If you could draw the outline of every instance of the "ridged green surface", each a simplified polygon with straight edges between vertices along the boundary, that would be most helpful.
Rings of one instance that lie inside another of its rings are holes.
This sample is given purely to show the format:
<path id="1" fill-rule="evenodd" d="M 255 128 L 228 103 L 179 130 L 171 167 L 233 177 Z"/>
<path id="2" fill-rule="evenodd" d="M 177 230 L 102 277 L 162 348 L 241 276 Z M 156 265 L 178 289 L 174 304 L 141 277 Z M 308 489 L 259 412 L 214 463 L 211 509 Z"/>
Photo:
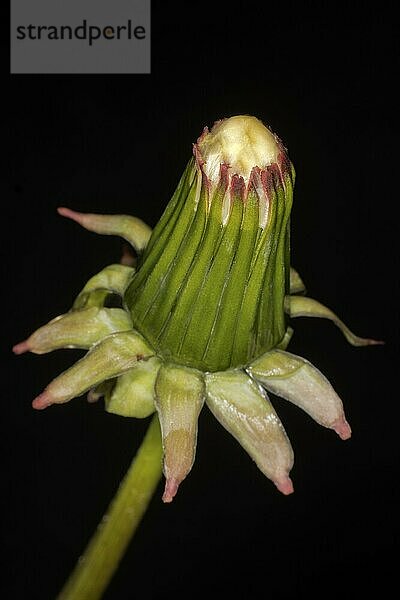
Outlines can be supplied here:
<path id="1" fill-rule="evenodd" d="M 207 351 L 215 338 L 215 324 L 220 308 L 224 290 L 230 277 L 230 270 L 240 236 L 240 228 L 243 210 L 243 203 L 240 198 L 234 197 L 232 201 L 231 213 L 227 223 L 220 233 L 220 239 L 216 248 L 210 252 L 206 258 L 206 268 L 198 279 L 198 288 L 195 292 L 195 301 L 192 306 L 180 349 L 180 355 L 183 360 L 187 361 L 194 358 L 198 363 L 206 368 L 221 360 L 218 356 L 216 361 L 212 361 Z"/>
<path id="2" fill-rule="evenodd" d="M 205 358 L 210 364 L 231 364 L 238 315 L 243 301 L 243 293 L 249 274 L 256 240 L 260 230 L 258 217 L 259 213 L 258 201 L 255 194 L 250 194 L 242 212 L 242 219 L 235 252 L 230 269 L 226 274 L 224 288 L 217 309 L 213 329 L 213 337 L 208 341 Z"/>
<path id="3" fill-rule="evenodd" d="M 240 186 L 227 190 L 222 181 L 214 189 L 208 185 L 196 164 L 191 160 L 175 194 L 153 234 L 137 273 L 133 277 L 124 298 L 125 305 L 130 309 L 134 326 L 160 354 L 169 360 L 207 371 L 214 371 L 244 365 L 257 356 L 275 346 L 284 336 L 286 329 L 284 298 L 289 291 L 289 276 L 288 225 L 292 196 L 292 183 L 286 175 L 285 189 L 276 176 L 269 192 L 269 199 L 252 185 L 245 198 Z M 268 219 L 264 228 L 259 223 L 259 202 L 268 202 Z M 226 209 L 229 201 L 229 217 Z"/>

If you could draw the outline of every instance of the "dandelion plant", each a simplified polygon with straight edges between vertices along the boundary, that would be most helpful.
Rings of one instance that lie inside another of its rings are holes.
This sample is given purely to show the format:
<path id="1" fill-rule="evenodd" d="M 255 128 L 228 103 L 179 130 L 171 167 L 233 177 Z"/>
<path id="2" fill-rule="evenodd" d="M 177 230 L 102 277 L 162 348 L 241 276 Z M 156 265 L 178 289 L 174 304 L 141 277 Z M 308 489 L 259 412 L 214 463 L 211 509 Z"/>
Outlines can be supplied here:
<path id="1" fill-rule="evenodd" d="M 319 424 L 336 432 L 343 441 L 352 435 L 344 413 L 342 402 L 325 376 L 306 359 L 286 351 L 292 334 L 292 320 L 301 316 L 327 318 L 337 325 L 349 342 L 357 347 L 380 342 L 355 336 L 331 310 L 306 295 L 301 276 L 290 266 L 290 217 L 296 172 L 280 139 L 255 116 L 236 116 L 217 121 L 210 131 L 206 128 L 193 146 L 193 153 L 170 201 L 153 231 L 136 216 L 85 214 L 61 207 L 58 213 L 99 234 L 122 236 L 132 247 L 132 256 L 125 254 L 123 264 L 110 264 L 88 280 L 68 312 L 55 318 L 13 348 L 16 355 L 29 351 L 40 355 L 60 348 L 81 348 L 89 352 L 53 381 L 32 402 L 36 410 L 67 402 L 87 392 L 89 402 L 103 398 L 106 411 L 126 417 L 146 418 L 154 414 L 146 437 L 103 522 L 59 598 L 100 598 L 149 502 L 163 471 L 166 480 L 162 500 L 170 503 L 192 468 L 195 458 L 199 414 L 206 404 L 219 423 L 237 440 L 267 478 L 286 496 L 294 491 L 289 474 L 293 464 L 293 449 L 267 393 L 271 392 L 302 408 Z M 109 297 L 117 295 L 121 298 L 121 308 L 109 308 Z"/>

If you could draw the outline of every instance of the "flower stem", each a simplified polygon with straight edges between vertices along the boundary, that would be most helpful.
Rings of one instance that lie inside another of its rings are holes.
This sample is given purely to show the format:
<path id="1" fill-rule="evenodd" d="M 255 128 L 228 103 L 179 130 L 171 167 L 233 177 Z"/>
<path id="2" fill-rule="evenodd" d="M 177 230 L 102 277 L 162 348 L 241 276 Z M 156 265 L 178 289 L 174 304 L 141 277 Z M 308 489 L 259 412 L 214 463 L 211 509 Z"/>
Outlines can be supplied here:
<path id="1" fill-rule="evenodd" d="M 57 600 L 96 600 L 102 597 L 103 593 L 117 568 L 129 543 L 145 512 L 156 488 L 162 472 L 162 449 L 159 424 L 157 416 L 155 416 L 132 463 L 106 513 L 71 575 L 59 595 Z"/>

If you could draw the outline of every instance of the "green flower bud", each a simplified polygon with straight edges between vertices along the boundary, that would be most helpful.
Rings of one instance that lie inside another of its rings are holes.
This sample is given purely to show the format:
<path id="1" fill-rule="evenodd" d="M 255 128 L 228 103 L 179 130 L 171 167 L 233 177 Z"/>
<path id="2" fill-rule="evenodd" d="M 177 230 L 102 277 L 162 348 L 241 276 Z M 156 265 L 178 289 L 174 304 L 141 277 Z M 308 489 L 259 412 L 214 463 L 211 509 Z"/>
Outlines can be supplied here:
<path id="1" fill-rule="evenodd" d="M 62 347 L 88 348 L 88 354 L 58 377 L 33 402 L 35 409 L 66 402 L 87 391 L 90 403 L 104 396 L 107 411 L 125 416 L 146 417 L 156 410 L 161 427 L 166 481 L 163 501 L 170 502 L 192 466 L 195 457 L 198 417 L 204 402 L 223 426 L 234 436 L 262 471 L 286 495 L 294 490 L 289 476 L 294 454 L 281 422 L 267 395 L 267 390 L 285 398 L 311 415 L 318 423 L 337 432 L 343 440 L 352 435 L 345 417 L 341 401 L 326 378 L 306 360 L 285 351 L 293 332 L 288 319 L 304 316 L 326 318 L 334 322 L 353 346 L 381 343 L 354 335 L 332 311 L 315 300 L 304 297 L 305 286 L 299 274 L 289 264 L 289 222 L 293 195 L 294 169 L 280 140 L 254 116 L 238 116 L 216 122 L 210 132 L 206 127 L 193 147 L 193 152 L 175 192 L 153 233 L 140 219 L 123 215 L 87 215 L 63 208 L 58 211 L 89 230 L 108 235 L 119 235 L 129 242 L 138 254 L 135 269 L 125 265 L 133 261 L 124 254 L 123 265 L 110 265 L 91 278 L 78 295 L 71 310 L 41 328 L 14 348 L 16 355 L 27 351 L 43 353 Z M 110 295 L 120 295 L 123 309 L 105 308 L 105 303 Z"/>
<path id="2" fill-rule="evenodd" d="M 278 344 L 284 337 L 287 325 L 284 310 L 284 298 L 289 292 L 290 265 L 289 260 L 289 219 L 292 202 L 294 172 L 281 141 L 255 117 L 239 116 L 217 122 L 209 133 L 207 127 L 194 146 L 194 158 L 190 161 L 171 201 L 156 227 L 124 297 L 126 307 L 130 310 L 134 325 L 142 332 L 156 350 L 170 359 L 195 368 L 212 371 L 245 365 L 248 361 Z"/>

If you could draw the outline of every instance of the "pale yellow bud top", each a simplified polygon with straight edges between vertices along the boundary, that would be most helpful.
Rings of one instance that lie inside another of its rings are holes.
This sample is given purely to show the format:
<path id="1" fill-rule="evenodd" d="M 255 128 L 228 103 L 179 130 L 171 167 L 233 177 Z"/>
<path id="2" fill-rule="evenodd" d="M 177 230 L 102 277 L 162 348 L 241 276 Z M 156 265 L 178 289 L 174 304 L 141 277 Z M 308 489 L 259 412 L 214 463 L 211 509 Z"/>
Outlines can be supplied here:
<path id="1" fill-rule="evenodd" d="M 230 173 L 242 176 L 247 184 L 252 168 L 257 166 L 263 169 L 277 160 L 279 149 L 278 142 L 273 133 L 256 117 L 244 115 L 239 115 L 217 122 L 211 130 L 199 140 L 198 147 L 204 163 L 203 168 L 206 175 L 213 182 L 218 179 L 220 171 L 220 164 L 224 163 L 230 166 Z"/>

